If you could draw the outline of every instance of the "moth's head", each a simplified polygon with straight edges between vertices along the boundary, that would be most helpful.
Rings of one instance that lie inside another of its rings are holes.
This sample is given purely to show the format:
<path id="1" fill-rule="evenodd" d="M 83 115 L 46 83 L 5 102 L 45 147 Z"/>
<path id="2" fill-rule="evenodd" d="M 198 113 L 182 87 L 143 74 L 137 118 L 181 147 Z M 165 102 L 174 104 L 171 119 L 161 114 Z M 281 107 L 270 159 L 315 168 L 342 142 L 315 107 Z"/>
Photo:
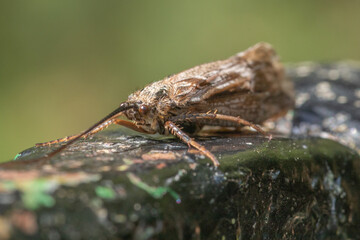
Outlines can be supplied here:
<path id="1" fill-rule="evenodd" d="M 136 92 L 130 95 L 127 102 L 133 103 L 135 107 L 126 111 L 125 114 L 128 118 L 135 121 L 140 124 L 153 124 L 160 112 L 161 116 L 162 110 L 162 105 L 166 104 L 166 99 L 168 99 L 168 87 L 161 82 L 163 81 L 158 81 L 160 82 L 155 82 Z"/>
<path id="2" fill-rule="evenodd" d="M 133 108 L 131 108 L 125 111 L 124 113 L 127 118 L 136 122 L 139 124 L 145 124 L 147 119 L 152 115 L 154 114 L 151 114 L 152 111 L 150 106 L 140 101 L 136 101 L 138 102 L 130 102 L 133 106 Z"/>

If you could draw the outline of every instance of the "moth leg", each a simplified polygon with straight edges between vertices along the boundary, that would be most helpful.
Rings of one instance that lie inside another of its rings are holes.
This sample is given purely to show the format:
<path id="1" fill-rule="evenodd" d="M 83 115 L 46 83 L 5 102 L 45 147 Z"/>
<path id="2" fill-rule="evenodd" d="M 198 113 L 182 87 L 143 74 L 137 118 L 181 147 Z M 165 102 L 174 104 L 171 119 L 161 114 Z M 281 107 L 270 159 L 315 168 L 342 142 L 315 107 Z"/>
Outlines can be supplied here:
<path id="1" fill-rule="evenodd" d="M 139 127 L 134 123 L 133 122 L 120 119 L 114 119 L 114 123 L 118 125 L 120 125 L 128 128 L 141 133 L 152 134 L 156 133 L 154 132 L 147 131 Z"/>
<path id="2" fill-rule="evenodd" d="M 85 138 L 86 138 L 108 127 L 109 125 L 114 124 L 120 125 L 142 133 L 150 133 L 140 128 L 135 124 L 132 122 L 124 120 L 118 119 L 112 119 L 108 121 L 107 121 L 100 125 L 92 131 L 82 137 Z M 77 134 L 77 135 L 68 136 L 66 137 L 47 142 L 43 143 L 37 143 L 36 146 L 43 146 L 50 145 L 63 142 L 67 142 L 73 139 L 78 137 L 81 134 Z"/>
<path id="3" fill-rule="evenodd" d="M 79 136 L 81 134 L 76 134 L 78 135 L 66 136 L 66 137 L 54 140 L 42 143 L 36 143 L 35 146 L 38 147 L 43 146 L 52 145 L 57 143 L 66 142 L 75 138 Z"/>
<path id="4" fill-rule="evenodd" d="M 195 121 L 206 120 L 211 120 L 216 119 L 231 122 L 236 123 L 240 125 L 248 126 L 254 129 L 261 134 L 268 137 L 270 141 L 272 139 L 272 135 L 263 130 L 262 128 L 257 125 L 243 119 L 239 117 L 236 117 L 232 116 L 213 113 L 201 113 L 199 114 L 188 114 L 177 116 L 172 117 L 171 120 L 175 122 Z"/>
<path id="5" fill-rule="evenodd" d="M 78 134 L 76 135 L 68 136 L 66 137 L 54 140 L 42 143 L 37 143 L 36 146 L 43 146 L 50 145 L 63 142 L 67 142 L 80 136 L 80 134 Z M 96 128 L 87 134 L 82 137 L 85 138 L 86 138 L 102 130 L 112 124 L 113 124 L 116 119 L 113 119 L 109 120 L 100 125 Z"/>
<path id="6" fill-rule="evenodd" d="M 213 163 L 216 167 L 220 165 L 220 164 L 216 158 L 211 152 L 191 138 L 184 132 L 174 123 L 172 121 L 168 121 L 166 122 L 165 123 L 165 128 L 167 128 L 172 134 L 176 136 L 181 140 L 187 144 L 188 144 L 189 148 L 191 146 L 195 148 L 200 151 L 203 155 L 207 156 Z"/>

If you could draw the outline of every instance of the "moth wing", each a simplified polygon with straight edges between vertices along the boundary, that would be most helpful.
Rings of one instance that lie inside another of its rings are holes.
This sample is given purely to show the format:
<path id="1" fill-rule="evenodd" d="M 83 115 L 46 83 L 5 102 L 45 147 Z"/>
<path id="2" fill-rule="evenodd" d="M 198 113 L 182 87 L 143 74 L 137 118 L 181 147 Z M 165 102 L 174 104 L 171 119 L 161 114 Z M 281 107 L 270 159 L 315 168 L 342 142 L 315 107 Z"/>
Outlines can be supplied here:
<path id="1" fill-rule="evenodd" d="M 225 72 L 220 70 L 215 72 L 204 74 L 207 77 L 192 77 L 175 81 L 173 83 L 171 87 L 171 96 L 173 96 L 173 100 L 178 104 L 193 104 L 197 102 L 206 100 L 210 99 L 214 96 L 220 94 L 232 93 L 239 92 L 244 93 L 252 91 L 251 76 L 246 76 L 244 72 L 238 71 L 227 71 Z"/>
<path id="2" fill-rule="evenodd" d="M 229 59 L 203 64 L 182 72 L 169 79 L 171 84 L 170 91 L 170 95 L 173 101 L 179 105 L 186 105 L 201 104 L 205 101 L 210 101 L 219 97 L 219 95 L 225 96 L 231 94 L 231 95 L 244 94 L 278 94 L 279 91 L 285 91 L 287 87 L 282 67 L 277 58 L 275 52 L 269 44 L 264 43 L 260 43 L 244 51 L 237 54 Z"/>

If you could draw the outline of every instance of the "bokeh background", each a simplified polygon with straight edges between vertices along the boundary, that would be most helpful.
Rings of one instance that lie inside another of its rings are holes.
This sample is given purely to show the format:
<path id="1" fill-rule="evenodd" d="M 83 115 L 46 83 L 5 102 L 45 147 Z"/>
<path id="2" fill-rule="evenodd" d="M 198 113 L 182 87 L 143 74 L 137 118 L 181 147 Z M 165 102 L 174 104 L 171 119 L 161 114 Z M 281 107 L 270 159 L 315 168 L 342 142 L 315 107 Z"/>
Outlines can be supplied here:
<path id="1" fill-rule="evenodd" d="M 39 1 L 0 1 L 0 161 L 10 160 L 20 151 L 42 142 L 77 133 L 87 128 L 118 106 L 120 102 L 126 100 L 128 94 L 148 83 L 201 63 L 225 58 L 260 41 L 270 42 L 274 46 L 284 62 L 314 61 L 327 62 L 342 60 L 360 60 L 360 2 L 355 0 L 340 1 L 336 0 L 302 1 L 216 1 L 209 0 L 197 1 L 99 1 L 85 0 Z"/>

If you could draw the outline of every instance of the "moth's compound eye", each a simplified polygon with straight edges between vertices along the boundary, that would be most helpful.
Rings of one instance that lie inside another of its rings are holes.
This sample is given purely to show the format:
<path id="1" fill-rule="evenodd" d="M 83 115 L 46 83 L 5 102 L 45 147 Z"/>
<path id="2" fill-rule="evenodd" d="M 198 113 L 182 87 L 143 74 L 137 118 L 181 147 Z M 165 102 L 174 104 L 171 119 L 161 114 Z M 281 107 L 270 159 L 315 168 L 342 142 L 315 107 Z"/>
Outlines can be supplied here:
<path id="1" fill-rule="evenodd" d="M 144 115 L 148 113 L 150 109 L 147 105 L 144 104 L 139 107 L 139 111 L 141 115 Z"/>

